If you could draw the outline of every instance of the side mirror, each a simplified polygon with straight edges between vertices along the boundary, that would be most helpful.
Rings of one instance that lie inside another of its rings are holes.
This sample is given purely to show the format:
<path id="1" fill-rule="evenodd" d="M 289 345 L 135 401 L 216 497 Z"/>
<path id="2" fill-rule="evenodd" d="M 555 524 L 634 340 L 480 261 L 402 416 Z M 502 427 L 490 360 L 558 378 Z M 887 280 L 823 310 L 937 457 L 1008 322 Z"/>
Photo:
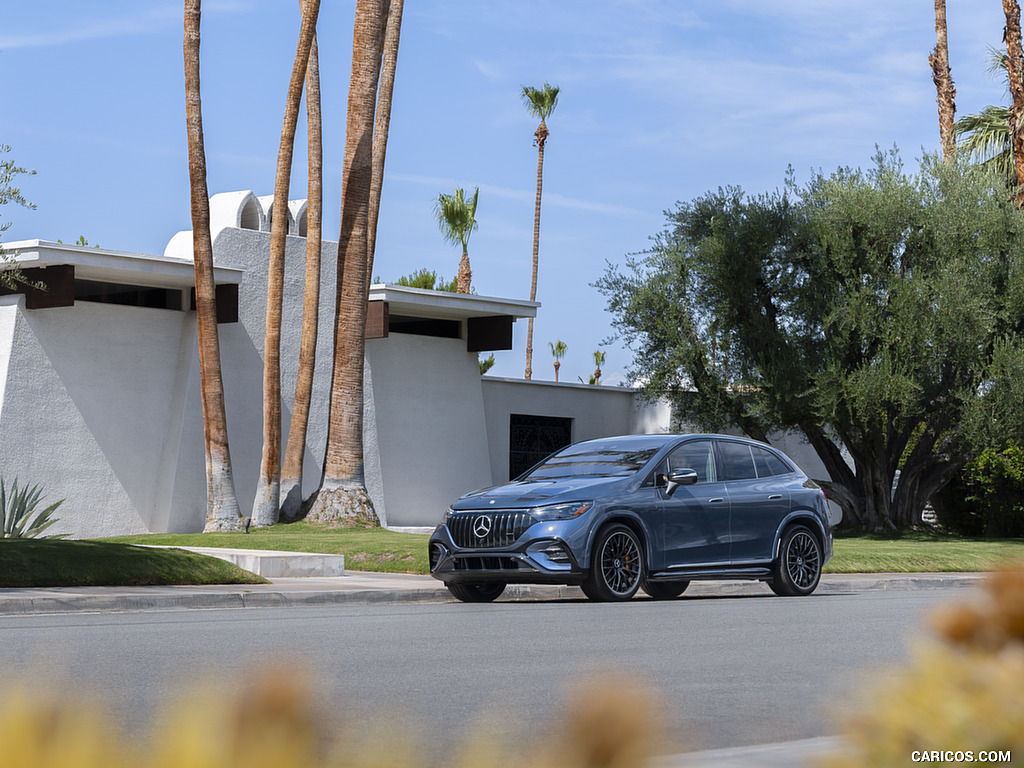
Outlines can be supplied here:
<path id="1" fill-rule="evenodd" d="M 676 490 L 681 485 L 689 485 L 696 484 L 698 480 L 698 476 L 695 470 L 688 468 L 680 468 L 671 471 L 667 477 L 666 492 L 667 496 L 672 496 Z"/>

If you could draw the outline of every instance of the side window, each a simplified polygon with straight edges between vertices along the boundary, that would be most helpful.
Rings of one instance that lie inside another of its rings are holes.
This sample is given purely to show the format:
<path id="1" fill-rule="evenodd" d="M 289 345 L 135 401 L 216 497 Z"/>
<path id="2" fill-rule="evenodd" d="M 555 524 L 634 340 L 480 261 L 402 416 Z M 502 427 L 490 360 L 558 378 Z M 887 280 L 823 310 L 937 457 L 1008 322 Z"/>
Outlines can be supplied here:
<path id="1" fill-rule="evenodd" d="M 790 473 L 794 470 L 785 463 L 785 462 L 773 453 L 767 450 L 756 447 L 751 448 L 758 477 L 766 477 Z"/>
<path id="2" fill-rule="evenodd" d="M 727 481 L 734 480 L 752 479 L 757 477 L 751 452 L 751 447 L 745 444 L 726 441 L 722 441 L 718 445 L 721 459 L 722 479 Z"/>
<path id="3" fill-rule="evenodd" d="M 669 471 L 682 468 L 689 468 L 695 470 L 698 476 L 698 483 L 716 482 L 718 478 L 715 464 L 713 446 L 710 441 L 700 440 L 686 443 L 673 451 L 668 458 Z"/>

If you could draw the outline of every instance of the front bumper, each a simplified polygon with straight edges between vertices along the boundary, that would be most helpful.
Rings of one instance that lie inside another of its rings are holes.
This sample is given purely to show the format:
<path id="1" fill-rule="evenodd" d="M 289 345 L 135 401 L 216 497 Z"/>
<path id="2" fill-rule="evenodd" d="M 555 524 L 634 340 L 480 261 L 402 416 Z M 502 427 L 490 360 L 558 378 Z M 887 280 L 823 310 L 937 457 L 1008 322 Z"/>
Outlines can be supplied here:
<path id="1" fill-rule="evenodd" d="M 542 524 L 534 525 L 508 546 L 475 548 L 457 546 L 447 525 L 441 524 L 429 540 L 430 575 L 446 583 L 474 583 L 495 582 L 529 584 L 581 584 L 585 575 L 569 545 L 561 538 L 553 533 L 555 529 L 551 526 Z"/>

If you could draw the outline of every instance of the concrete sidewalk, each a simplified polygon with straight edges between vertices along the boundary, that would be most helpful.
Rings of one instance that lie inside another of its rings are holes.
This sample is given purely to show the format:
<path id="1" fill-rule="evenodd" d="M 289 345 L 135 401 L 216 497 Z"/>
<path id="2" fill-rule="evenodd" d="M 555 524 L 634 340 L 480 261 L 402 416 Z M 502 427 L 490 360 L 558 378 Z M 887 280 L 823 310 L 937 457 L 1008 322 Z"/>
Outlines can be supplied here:
<path id="1" fill-rule="evenodd" d="M 441 582 L 428 576 L 344 571 L 344 575 L 324 577 L 275 577 L 269 584 L 249 585 L 111 587 L 63 587 L 0 589 L 0 616 L 88 611 L 99 612 L 200 609 L 245 608 L 291 605 L 323 605 L 434 602 L 454 601 Z M 984 578 L 984 574 L 972 573 L 931 574 L 880 574 L 824 575 L 815 594 L 830 594 L 868 591 L 972 587 Z M 772 594 L 765 584 L 748 581 L 694 582 L 683 597 L 720 596 L 754 596 Z M 578 587 L 510 585 L 500 599 L 522 601 L 538 600 L 585 599 Z M 282 553 L 270 553 L 276 558 Z"/>

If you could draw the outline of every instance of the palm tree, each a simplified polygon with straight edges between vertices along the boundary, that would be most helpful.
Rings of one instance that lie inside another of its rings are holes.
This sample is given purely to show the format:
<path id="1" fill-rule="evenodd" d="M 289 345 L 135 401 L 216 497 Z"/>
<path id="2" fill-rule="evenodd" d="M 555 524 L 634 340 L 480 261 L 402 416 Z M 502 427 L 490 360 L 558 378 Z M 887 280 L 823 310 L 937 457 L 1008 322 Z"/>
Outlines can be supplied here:
<path id="1" fill-rule="evenodd" d="M 942 144 L 944 160 L 948 162 L 953 157 L 955 149 L 955 139 L 953 131 L 955 116 L 955 96 L 956 92 L 949 67 L 945 0 L 935 0 L 935 9 L 937 44 L 929 59 L 933 74 L 933 81 L 936 85 L 941 144 Z"/>
<path id="2" fill-rule="evenodd" d="M 600 384 L 600 380 L 602 375 L 601 367 L 604 363 L 605 359 L 605 353 L 601 351 L 597 350 L 593 353 L 593 357 L 596 367 L 593 376 L 593 384 Z"/>
<path id="3" fill-rule="evenodd" d="M 545 146 L 548 135 L 546 120 L 557 105 L 559 87 L 545 82 L 540 89 L 526 86 L 522 87 L 522 98 L 530 114 L 540 119 L 540 123 L 534 134 L 534 143 L 538 150 L 537 181 L 535 204 L 533 251 L 530 301 L 535 301 L 537 286 L 543 167 Z M 532 379 L 532 353 L 534 318 L 528 319 L 528 330 L 524 379 Z"/>
<path id="4" fill-rule="evenodd" d="M 1017 195 L 1017 207 L 1024 205 L 1024 168 L 1024 53 L 1022 49 L 1020 17 L 1020 8 L 1017 0 L 1003 0 L 1003 6 L 1007 24 L 1004 29 L 1004 42 L 1007 48 L 1006 66 L 1012 100 L 1012 107 L 1010 111 L 1009 130 L 1015 169 L 1015 183 L 1020 189 Z"/>
<path id="5" fill-rule="evenodd" d="M 471 234 L 478 226 L 475 216 L 479 192 L 478 187 L 470 199 L 466 201 L 464 190 L 458 187 L 452 195 L 441 193 L 435 202 L 435 215 L 443 236 L 448 241 L 462 247 L 462 255 L 458 270 L 457 293 L 469 294 L 472 276 L 468 254 L 468 242 Z"/>
<path id="6" fill-rule="evenodd" d="M 184 57 L 186 112 L 196 297 L 197 335 L 200 363 L 200 386 L 203 411 L 207 490 L 207 511 L 204 531 L 239 530 L 243 523 L 236 497 L 229 448 L 216 312 L 212 246 L 200 93 L 200 36 L 201 0 L 186 0 L 184 8 Z"/>
<path id="7" fill-rule="evenodd" d="M 321 0 L 302 0 L 299 38 L 288 89 L 277 162 L 269 260 L 264 345 L 263 409 L 263 445 L 259 479 L 250 520 L 257 526 L 273 525 L 279 520 L 280 504 L 281 445 L 282 440 L 280 360 L 285 253 L 288 218 L 287 213 L 290 178 L 295 136 L 305 76 Z"/>
<path id="8" fill-rule="evenodd" d="M 393 92 L 403 11 L 404 7 L 404 0 L 390 0 L 387 15 L 382 62 L 374 126 L 373 143 L 373 177 L 371 183 L 371 192 L 367 238 L 368 261 L 367 274 L 368 284 L 371 277 L 375 254 L 375 242 L 383 180 L 383 174 L 389 130 Z"/>
<path id="9" fill-rule="evenodd" d="M 550 342 L 548 343 L 554 358 L 555 381 L 558 382 L 559 378 L 559 370 L 561 365 L 560 360 L 565 354 L 567 350 L 567 346 L 561 339 L 554 343 Z"/>
<path id="10" fill-rule="evenodd" d="M 302 488 L 301 484 L 315 365 L 318 328 L 322 238 L 322 126 L 317 42 L 314 34 L 310 50 L 306 73 L 306 92 L 308 151 L 308 181 L 306 263 L 303 310 L 303 320 L 296 385 L 293 407 L 281 476 L 281 516 L 287 520 L 298 518 L 302 502 Z"/>
<path id="11" fill-rule="evenodd" d="M 969 160 L 985 166 L 1006 177 L 1011 185 L 1015 182 L 1016 174 L 1012 147 L 1010 140 L 1010 108 L 1003 106 L 988 106 L 978 114 L 965 116 L 956 121 L 954 130 L 959 152 Z M 990 71 L 1000 73 L 1005 79 L 1007 76 L 1007 54 L 992 48 L 990 52 L 991 62 Z"/>
<path id="12" fill-rule="evenodd" d="M 363 454 L 363 393 L 366 307 L 368 289 L 367 238 L 373 168 L 372 151 L 376 98 L 381 62 L 386 14 L 384 0 L 357 0 L 353 36 L 353 50 L 342 177 L 341 229 L 338 250 L 338 297 L 336 307 L 333 371 L 327 443 L 321 487 L 306 519 L 324 521 L 378 521 L 365 485 Z"/>

